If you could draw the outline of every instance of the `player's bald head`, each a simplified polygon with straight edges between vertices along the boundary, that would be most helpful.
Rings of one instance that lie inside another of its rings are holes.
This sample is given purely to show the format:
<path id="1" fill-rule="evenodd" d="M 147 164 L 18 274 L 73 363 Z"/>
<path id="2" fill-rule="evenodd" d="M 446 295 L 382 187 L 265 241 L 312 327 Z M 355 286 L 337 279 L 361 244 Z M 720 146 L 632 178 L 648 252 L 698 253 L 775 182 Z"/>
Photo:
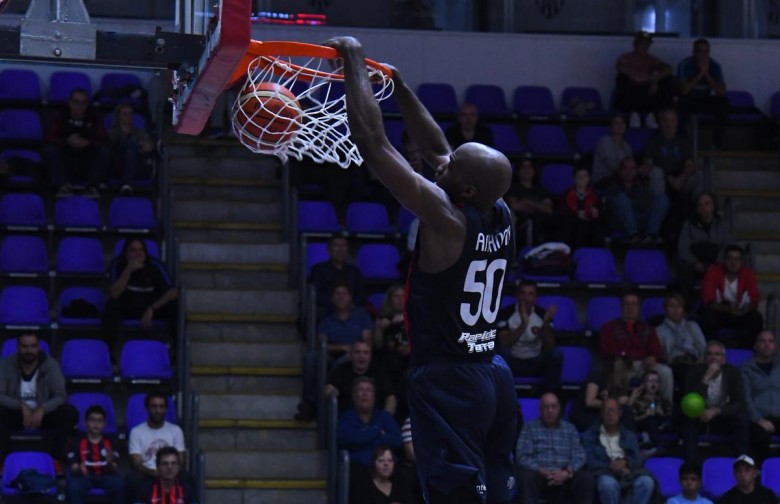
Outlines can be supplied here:
<path id="1" fill-rule="evenodd" d="M 461 145 L 454 153 L 461 163 L 464 177 L 464 182 L 474 187 L 475 193 L 472 199 L 475 204 L 482 206 L 491 206 L 508 191 L 512 175 L 511 164 L 504 154 L 495 149 L 476 142 L 471 142 Z"/>

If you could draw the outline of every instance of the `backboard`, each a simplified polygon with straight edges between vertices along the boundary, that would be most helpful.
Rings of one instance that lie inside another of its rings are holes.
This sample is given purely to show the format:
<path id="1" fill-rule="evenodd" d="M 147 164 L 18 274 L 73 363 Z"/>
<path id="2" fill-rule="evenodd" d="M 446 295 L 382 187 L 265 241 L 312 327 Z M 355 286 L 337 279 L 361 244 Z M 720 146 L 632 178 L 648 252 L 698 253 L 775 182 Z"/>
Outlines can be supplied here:
<path id="1" fill-rule="evenodd" d="M 251 42 L 251 0 L 220 0 L 217 6 L 211 10 L 208 0 L 192 0 L 181 2 L 182 8 L 177 8 L 177 23 L 185 33 L 205 35 L 205 45 L 201 56 L 197 63 L 174 71 L 173 82 L 173 120 L 174 130 L 178 133 L 193 135 L 200 134 L 209 118 L 219 96 L 227 85 L 234 70 L 244 57 Z"/>

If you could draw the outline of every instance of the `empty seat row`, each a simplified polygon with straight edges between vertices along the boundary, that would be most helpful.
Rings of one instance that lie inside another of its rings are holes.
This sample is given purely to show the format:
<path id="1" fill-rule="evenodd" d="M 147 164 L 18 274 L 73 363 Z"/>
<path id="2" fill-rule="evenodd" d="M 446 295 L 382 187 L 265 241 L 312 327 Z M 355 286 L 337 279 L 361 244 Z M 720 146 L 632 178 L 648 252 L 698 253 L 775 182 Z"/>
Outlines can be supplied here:
<path id="1" fill-rule="evenodd" d="M 104 224 L 98 201 L 80 196 L 57 199 L 54 205 L 53 216 L 53 224 L 55 228 L 71 231 L 91 231 L 108 230 L 138 233 L 151 231 L 157 228 L 158 224 L 152 202 L 148 198 L 138 197 L 118 196 L 112 199 L 108 211 L 107 225 Z M 47 227 L 49 221 L 47 217 L 43 198 L 39 194 L 23 193 L 7 193 L 0 198 L 0 226 L 7 229 L 42 229 Z"/>
<path id="2" fill-rule="evenodd" d="M 6 69 L 0 72 L 0 102 L 35 105 L 44 102 L 41 80 L 34 71 L 25 69 Z M 84 72 L 74 71 L 57 71 L 52 73 L 48 81 L 48 92 L 46 96 L 46 102 L 53 105 L 61 105 L 66 103 L 72 90 L 76 88 L 84 89 L 91 97 L 93 93 L 93 86 L 90 76 Z M 119 103 L 121 94 L 125 90 L 143 87 L 140 78 L 135 74 L 123 72 L 110 72 L 103 75 L 100 80 L 98 100 L 99 104 L 109 106 Z M 130 103 L 142 105 L 141 96 L 130 98 Z"/>
<path id="3" fill-rule="evenodd" d="M 332 203 L 325 201 L 299 201 L 297 209 L 297 220 L 298 232 L 312 236 L 327 236 L 346 233 L 363 236 L 390 237 L 408 232 L 409 225 L 414 218 L 413 214 L 404 209 L 399 212 L 396 219 L 397 225 L 391 224 L 387 208 L 383 204 L 375 202 L 353 202 L 348 205 L 346 213 L 346 221 L 344 227 L 340 224 L 335 208 Z"/>

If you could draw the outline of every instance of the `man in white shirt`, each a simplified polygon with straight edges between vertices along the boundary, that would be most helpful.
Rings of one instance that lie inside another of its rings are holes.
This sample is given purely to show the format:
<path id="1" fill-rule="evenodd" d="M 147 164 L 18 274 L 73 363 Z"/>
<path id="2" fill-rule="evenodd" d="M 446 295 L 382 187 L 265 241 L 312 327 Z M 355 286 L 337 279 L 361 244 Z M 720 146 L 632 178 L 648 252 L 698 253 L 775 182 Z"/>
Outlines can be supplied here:
<path id="1" fill-rule="evenodd" d="M 503 350 L 503 354 L 515 377 L 540 377 L 544 380 L 541 387 L 544 392 L 557 392 L 560 387 L 561 372 L 563 365 L 563 353 L 555 347 L 555 339 L 552 329 L 552 320 L 557 311 L 557 307 L 551 304 L 546 311 L 536 306 L 537 294 L 537 285 L 530 281 L 522 281 L 518 287 L 516 293 L 517 303 L 499 312 L 497 321 L 499 330 L 498 335 L 499 343 Z"/>

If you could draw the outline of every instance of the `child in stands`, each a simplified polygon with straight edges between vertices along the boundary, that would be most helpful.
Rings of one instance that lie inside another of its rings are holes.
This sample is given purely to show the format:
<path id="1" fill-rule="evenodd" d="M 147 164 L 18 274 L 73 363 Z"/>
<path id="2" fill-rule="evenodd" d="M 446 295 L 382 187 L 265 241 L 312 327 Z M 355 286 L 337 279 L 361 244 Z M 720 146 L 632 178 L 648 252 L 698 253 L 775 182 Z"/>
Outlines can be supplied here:
<path id="1" fill-rule="evenodd" d="M 667 504 L 713 504 L 711 500 L 701 496 L 699 492 L 702 484 L 701 477 L 701 469 L 699 465 L 692 463 L 685 463 L 680 466 L 679 473 L 679 479 L 682 492 L 675 496 L 668 499 Z"/>

